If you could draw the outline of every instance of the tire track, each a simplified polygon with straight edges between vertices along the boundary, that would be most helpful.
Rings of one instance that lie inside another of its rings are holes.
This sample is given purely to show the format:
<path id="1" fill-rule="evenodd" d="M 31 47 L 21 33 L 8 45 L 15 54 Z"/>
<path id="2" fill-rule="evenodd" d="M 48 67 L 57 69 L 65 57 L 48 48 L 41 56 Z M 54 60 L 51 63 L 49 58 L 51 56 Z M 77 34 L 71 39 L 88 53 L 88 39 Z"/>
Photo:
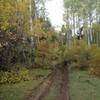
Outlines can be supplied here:
<path id="1" fill-rule="evenodd" d="M 33 91 L 33 93 L 28 100 L 42 100 L 42 98 L 46 96 L 49 92 L 51 86 L 55 78 L 56 74 L 56 68 L 48 77 L 48 78 L 44 80 L 44 81 L 40 86 L 40 87 L 35 90 L 35 94 Z"/>
<path id="2" fill-rule="evenodd" d="M 49 74 L 48 78 L 44 80 L 44 82 L 38 87 L 40 88 L 38 88 L 34 91 L 33 92 L 29 98 L 27 99 L 30 100 L 45 100 L 45 98 L 49 96 L 50 92 L 52 92 L 52 89 L 51 88 L 55 86 L 53 86 L 55 82 L 59 87 L 58 92 L 59 90 L 59 94 L 56 100 L 69 100 L 69 96 L 68 81 L 68 69 L 65 68 L 65 64 L 59 64 L 59 66 L 58 64 L 54 70 L 53 70 L 51 74 Z"/>

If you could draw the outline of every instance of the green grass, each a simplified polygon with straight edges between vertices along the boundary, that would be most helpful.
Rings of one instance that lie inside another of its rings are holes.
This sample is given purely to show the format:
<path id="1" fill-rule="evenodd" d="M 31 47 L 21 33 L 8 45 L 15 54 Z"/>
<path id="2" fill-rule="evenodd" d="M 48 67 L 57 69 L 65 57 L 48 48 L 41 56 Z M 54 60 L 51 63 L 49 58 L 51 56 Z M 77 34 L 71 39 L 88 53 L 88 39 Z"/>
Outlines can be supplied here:
<path id="1" fill-rule="evenodd" d="M 71 100 L 100 100 L 100 79 L 96 77 L 90 76 L 89 76 L 87 72 L 83 71 L 71 71 L 69 77 L 70 75 L 70 80 L 69 84 L 70 90 L 70 96 Z"/>
<path id="2" fill-rule="evenodd" d="M 31 72 L 32 75 L 35 75 L 33 77 L 39 76 L 40 75 L 44 77 L 48 77 L 46 76 L 52 71 L 49 69 L 43 69 L 39 68 L 37 69 L 33 69 Z"/>
<path id="3" fill-rule="evenodd" d="M 83 71 L 79 71 L 75 70 L 74 71 L 70 71 L 70 80 L 69 84 L 70 88 L 70 96 L 71 100 L 100 100 L 100 79 L 96 77 L 90 76 L 89 76 L 87 72 Z M 34 77 L 39 75 L 43 75 L 44 77 L 41 78 L 37 80 L 32 80 L 28 81 L 15 84 L 10 84 L 0 85 L 0 100 L 24 100 L 26 96 L 27 97 L 30 94 L 33 89 L 38 86 L 43 79 L 45 77 L 52 71 L 49 70 L 39 69 L 35 69 L 31 71 L 31 72 Z M 56 93 L 57 95 L 56 90 L 57 90 L 56 87 L 53 87 L 51 91 L 55 91 L 54 92 L 50 92 L 52 93 L 48 96 L 48 100 L 54 100 L 55 97 L 56 99 Z"/>
<path id="4" fill-rule="evenodd" d="M 51 88 L 50 89 L 49 94 L 47 94 L 47 96 L 43 99 L 46 100 L 59 100 L 59 94 L 60 96 L 59 92 L 60 93 L 59 89 L 60 89 L 59 81 L 57 80 L 58 81 L 54 81 L 54 83 L 53 83 Z"/>
<path id="5" fill-rule="evenodd" d="M 31 90 L 37 86 L 41 81 L 42 80 L 31 80 L 33 81 L 23 82 L 16 84 L 10 85 L 12 84 L 8 85 L 2 85 L 0 88 L 0 100 L 23 100 L 25 96 L 29 94 Z"/>
<path id="6" fill-rule="evenodd" d="M 50 70 L 40 69 L 33 69 L 31 72 L 31 73 L 33 76 L 34 77 L 38 76 L 39 75 L 43 75 L 43 77 L 35 80 L 25 81 L 27 82 L 22 82 L 15 84 L 10 84 L 0 85 L 0 100 L 24 100 L 25 98 L 26 97 L 30 94 L 33 89 L 39 85 L 42 81 L 48 74 L 49 72 L 50 74 Z"/>

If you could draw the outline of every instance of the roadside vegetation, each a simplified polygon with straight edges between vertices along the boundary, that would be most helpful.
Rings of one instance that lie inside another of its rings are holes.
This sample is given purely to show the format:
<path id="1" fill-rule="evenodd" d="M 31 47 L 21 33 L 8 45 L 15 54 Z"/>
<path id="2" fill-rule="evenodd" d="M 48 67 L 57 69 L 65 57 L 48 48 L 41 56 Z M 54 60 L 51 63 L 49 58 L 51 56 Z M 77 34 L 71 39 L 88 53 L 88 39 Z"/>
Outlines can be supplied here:
<path id="1" fill-rule="evenodd" d="M 50 75 L 51 71 L 50 69 L 46 69 L 36 68 L 37 69 L 33 69 L 29 71 L 30 70 L 26 70 L 27 71 L 31 72 L 30 73 L 29 75 L 28 73 L 28 81 L 27 78 L 27 74 L 25 75 L 25 70 L 23 72 L 24 74 L 22 74 L 24 77 L 24 81 L 23 79 L 19 80 L 19 81 L 14 78 L 18 77 L 18 74 L 16 77 L 13 75 L 12 75 L 8 78 L 6 75 L 6 77 L 8 81 L 7 83 L 7 81 L 4 83 L 0 84 L 0 100 L 22 100 L 26 99 L 29 95 L 34 89 L 35 88 L 37 88 L 41 83 L 48 75 L 49 73 Z M 9 81 L 9 78 L 11 78 L 12 77 L 12 81 L 11 79 Z M 16 74 L 16 72 L 12 73 L 15 74 Z M 5 76 L 2 76 L 3 79 Z"/>
<path id="2" fill-rule="evenodd" d="M 69 76 L 69 84 L 70 90 L 69 88 L 70 94 L 70 99 L 73 100 L 81 100 L 79 99 L 84 100 L 99 100 L 100 98 L 100 94 L 99 96 L 100 90 L 100 79 L 97 77 L 91 76 L 85 71 L 75 70 L 71 70 Z"/>

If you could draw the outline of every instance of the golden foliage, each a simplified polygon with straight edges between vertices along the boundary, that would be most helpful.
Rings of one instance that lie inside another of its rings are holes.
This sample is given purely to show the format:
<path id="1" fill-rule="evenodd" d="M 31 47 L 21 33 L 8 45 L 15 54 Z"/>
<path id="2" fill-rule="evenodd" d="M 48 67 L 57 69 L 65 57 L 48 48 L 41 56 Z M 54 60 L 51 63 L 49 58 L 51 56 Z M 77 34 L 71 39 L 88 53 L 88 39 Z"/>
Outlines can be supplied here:
<path id="1" fill-rule="evenodd" d="M 21 81 L 27 81 L 31 79 L 31 75 L 29 74 L 29 70 L 25 68 L 21 68 L 18 72 L 18 70 L 13 70 L 7 71 L 3 72 L 5 71 L 0 71 L 0 84 L 4 84 L 8 83 L 13 84 L 17 83 Z"/>
<path id="2" fill-rule="evenodd" d="M 36 55 L 35 61 L 37 65 L 44 66 L 55 66 L 55 64 L 59 62 L 61 55 L 60 47 L 58 43 L 56 42 L 50 43 L 50 44 L 45 41 L 43 42 L 42 42 L 38 45 Z"/>

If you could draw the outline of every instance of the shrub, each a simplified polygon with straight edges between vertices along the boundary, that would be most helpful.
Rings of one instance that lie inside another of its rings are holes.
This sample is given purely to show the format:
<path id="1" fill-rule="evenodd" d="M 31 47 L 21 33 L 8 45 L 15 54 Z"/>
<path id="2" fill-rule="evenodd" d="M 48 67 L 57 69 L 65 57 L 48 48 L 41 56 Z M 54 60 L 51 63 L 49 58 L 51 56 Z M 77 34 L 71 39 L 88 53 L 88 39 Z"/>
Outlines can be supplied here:
<path id="1" fill-rule="evenodd" d="M 17 83 L 21 81 L 27 81 L 31 79 L 32 78 L 30 74 L 28 69 L 24 68 L 20 69 L 19 71 L 13 70 L 3 72 L 5 71 L 1 71 L 0 74 L 0 84 L 11 83 L 9 84 L 13 83 L 11 84 Z"/>
<path id="2" fill-rule="evenodd" d="M 32 65 L 34 61 L 34 50 L 32 46 L 30 44 L 26 43 L 22 43 L 16 42 L 18 43 L 13 43 L 12 45 L 8 45 L 4 47 L 0 48 L 0 70 L 6 70 L 10 67 L 8 66 L 12 66 L 14 64 L 18 63 L 23 64 Z"/>
<path id="3" fill-rule="evenodd" d="M 79 41 L 81 42 L 74 45 L 74 46 L 67 51 L 66 55 L 66 59 L 69 61 L 71 61 L 71 67 L 76 68 L 83 70 L 84 69 L 88 71 L 89 71 L 90 74 L 95 75 L 100 77 L 100 47 L 98 47 L 98 46 L 94 44 L 90 46 L 87 45 L 83 42 L 85 41 Z"/>
<path id="4" fill-rule="evenodd" d="M 89 70 L 90 74 L 92 74 L 100 77 L 100 48 L 95 45 L 91 46 L 91 57 L 89 61 Z"/>
<path id="5" fill-rule="evenodd" d="M 87 69 L 89 65 L 88 64 L 89 59 L 90 55 L 90 52 L 88 51 L 90 51 L 88 46 L 84 41 L 80 40 L 81 41 L 75 41 L 77 42 L 73 45 L 75 46 L 73 46 L 67 50 L 65 51 L 67 51 L 65 55 L 67 56 L 65 57 L 67 61 L 71 63 L 72 66 L 77 68 L 80 69 Z M 74 65 L 76 66 L 73 66 Z"/>
<path id="6" fill-rule="evenodd" d="M 36 52 L 35 62 L 37 65 L 42 67 L 46 66 L 50 67 L 48 66 L 55 66 L 61 59 L 61 51 L 58 43 L 57 42 L 51 43 L 49 44 L 45 42 L 41 42 L 38 46 Z"/>

